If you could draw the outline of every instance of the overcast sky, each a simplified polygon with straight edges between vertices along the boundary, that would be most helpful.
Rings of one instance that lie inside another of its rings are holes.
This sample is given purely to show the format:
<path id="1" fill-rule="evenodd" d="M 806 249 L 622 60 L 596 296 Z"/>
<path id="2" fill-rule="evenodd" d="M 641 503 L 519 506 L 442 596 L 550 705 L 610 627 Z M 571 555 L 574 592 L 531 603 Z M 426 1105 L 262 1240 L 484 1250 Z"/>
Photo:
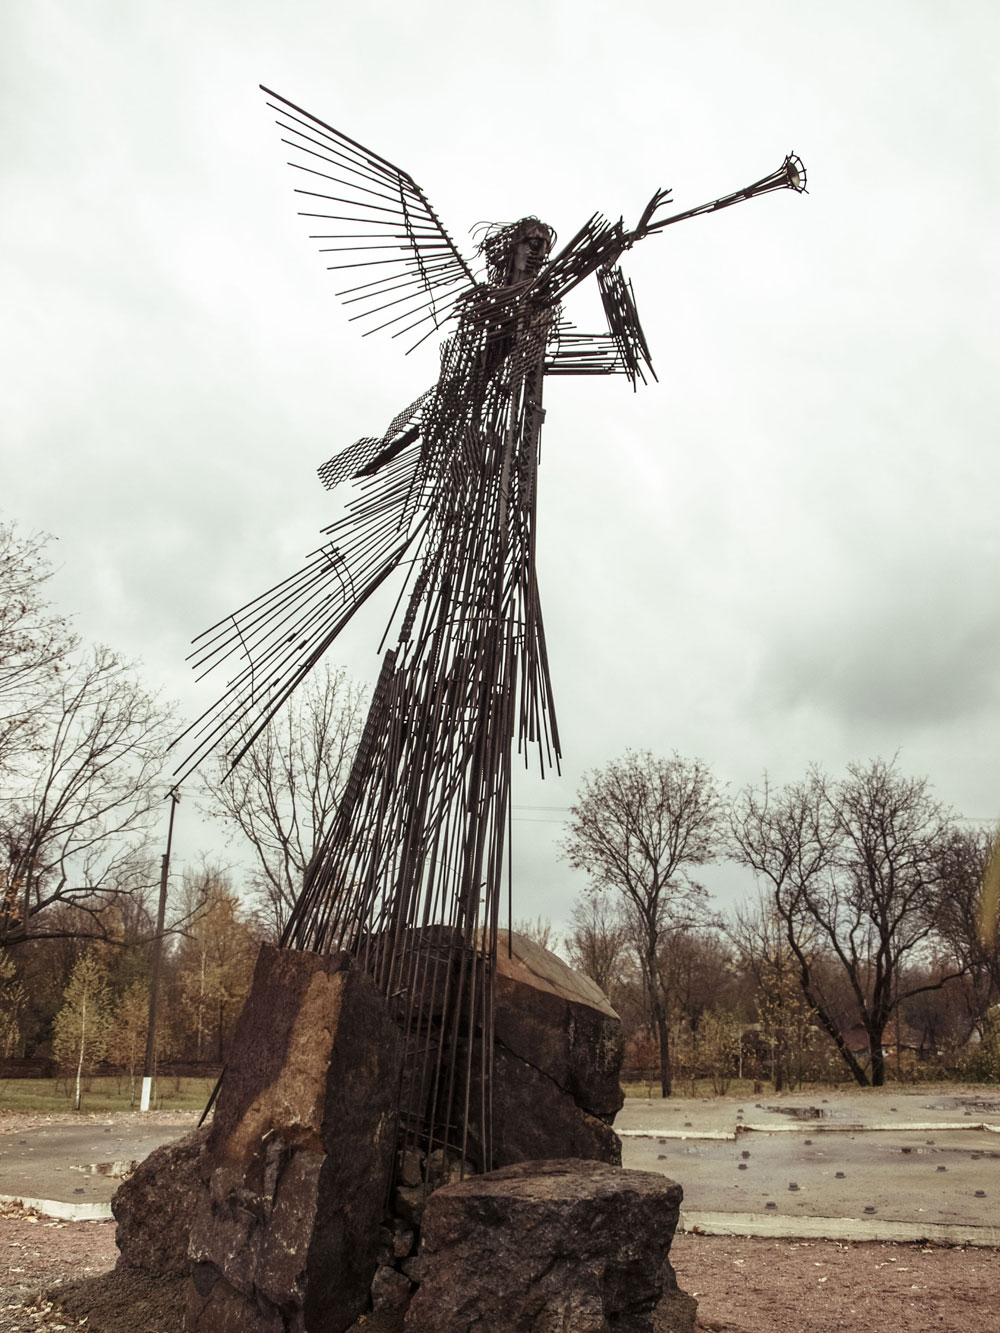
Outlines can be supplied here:
<path id="1" fill-rule="evenodd" d="M 563 779 L 521 782 L 515 796 L 515 915 L 564 919 L 583 882 L 556 858 L 560 825 L 582 773 L 633 746 L 702 757 L 734 789 L 767 771 L 776 782 L 898 751 L 905 771 L 931 776 L 940 797 L 977 821 L 1000 815 L 1000 570 L 997 333 L 1000 208 L 1000 9 L 985 0 L 690 2 L 399 3 L 34 0 L 4 7 L 0 35 L 3 170 L 0 248 L 2 353 L 0 514 L 58 537 L 56 597 L 84 634 L 142 659 L 145 678 L 194 714 L 215 695 L 191 684 L 184 661 L 191 636 L 298 567 L 338 508 L 314 468 L 361 435 L 373 435 L 435 379 L 434 341 L 412 356 L 383 335 L 359 339 L 297 212 L 279 134 L 256 86 L 263 82 L 411 172 L 465 253 L 474 223 L 537 213 L 567 239 L 596 208 L 632 224 L 657 186 L 670 186 L 681 210 L 764 176 L 793 148 L 809 168 L 809 195 L 781 192 L 651 237 L 625 258 L 660 382 L 633 394 L 624 378 L 549 382 L 538 524 L 540 580 L 565 758 Z M 389 598 L 360 617 L 332 652 L 359 678 L 373 680 Z M 595 293 L 577 292 L 567 313 L 583 328 L 601 328 Z M 192 814 L 176 831 L 181 857 L 207 842 Z M 710 880 L 731 897 L 747 883 L 732 870 Z"/>

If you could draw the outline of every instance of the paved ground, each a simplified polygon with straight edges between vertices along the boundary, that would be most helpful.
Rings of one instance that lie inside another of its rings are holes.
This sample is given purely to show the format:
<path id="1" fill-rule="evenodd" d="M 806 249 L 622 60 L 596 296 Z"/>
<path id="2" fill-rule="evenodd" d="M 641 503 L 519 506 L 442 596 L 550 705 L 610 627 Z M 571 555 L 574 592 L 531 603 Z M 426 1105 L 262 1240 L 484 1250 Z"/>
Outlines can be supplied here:
<path id="1" fill-rule="evenodd" d="M 194 1126 L 198 1117 L 189 1112 L 172 1116 L 159 1112 L 154 1122 L 143 1121 L 139 1116 L 88 1116 L 66 1123 L 63 1117 L 30 1130 L 6 1129 L 0 1117 L 0 1199 L 19 1197 L 57 1202 L 67 1206 L 50 1212 L 68 1218 L 110 1216 L 109 1202 L 125 1174 L 159 1145 L 178 1138 Z"/>
<path id="2" fill-rule="evenodd" d="M 878 1091 L 817 1096 L 797 1095 L 741 1105 L 720 1101 L 630 1099 L 616 1121 L 626 1166 L 659 1171 L 680 1181 L 685 1191 L 684 1216 L 687 1227 L 761 1235 L 824 1235 L 845 1238 L 915 1239 L 920 1236 L 990 1245 L 1000 1244 L 997 1203 L 1000 1198 L 1000 1097 Z M 844 1226 L 831 1226 L 830 1219 L 843 1219 Z"/>
<path id="3" fill-rule="evenodd" d="M 964 1243 L 1000 1245 L 1000 1095 L 860 1090 L 856 1093 L 800 1094 L 738 1104 L 731 1100 L 629 1099 L 617 1119 L 625 1166 L 658 1171 L 680 1181 L 685 1191 L 684 1225 L 710 1232 L 773 1236 L 826 1236 L 842 1239 L 914 1239 L 921 1236 Z M 145 1120 L 141 1115 L 69 1118 L 11 1132 L 0 1117 L 0 1196 L 59 1202 L 63 1218 L 109 1216 L 109 1202 L 125 1171 L 160 1144 L 175 1139 L 195 1125 L 194 1112 Z"/>

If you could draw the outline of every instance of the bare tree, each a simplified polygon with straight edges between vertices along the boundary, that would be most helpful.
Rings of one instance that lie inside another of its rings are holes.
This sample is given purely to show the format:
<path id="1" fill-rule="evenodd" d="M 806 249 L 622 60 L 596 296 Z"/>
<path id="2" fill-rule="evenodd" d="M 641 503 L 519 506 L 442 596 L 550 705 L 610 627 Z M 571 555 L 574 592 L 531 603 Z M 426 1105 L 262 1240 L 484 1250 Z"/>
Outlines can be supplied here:
<path id="1" fill-rule="evenodd" d="M 707 893 L 690 876 L 690 869 L 715 860 L 720 843 L 724 807 L 719 788 L 704 762 L 675 755 L 665 760 L 647 752 L 627 751 L 624 756 L 585 776 L 576 804 L 572 808 L 563 850 L 571 865 L 589 875 L 592 892 L 615 891 L 619 896 L 633 936 L 659 1046 L 662 1094 L 671 1095 L 669 989 L 662 974 L 660 944 L 665 932 L 707 921 Z"/>
<path id="2" fill-rule="evenodd" d="M 521 935 L 549 951 L 556 951 L 559 945 L 559 934 L 553 927 L 551 919 L 540 914 L 534 919 L 527 918 L 514 920 L 511 927 L 514 932 Z"/>
<path id="3" fill-rule="evenodd" d="M 588 892 L 575 906 L 571 915 L 572 928 L 567 937 L 567 948 L 572 965 L 590 977 L 611 999 L 625 969 L 628 946 L 628 928 L 617 900 Z"/>
<path id="4" fill-rule="evenodd" d="M 812 1030 L 813 1010 L 806 1000 L 800 982 L 798 958 L 786 939 L 785 923 L 766 893 L 762 893 L 756 905 L 737 907 L 727 928 L 741 963 L 753 982 L 754 1002 L 762 1037 L 770 1049 L 772 1082 L 777 1093 L 802 1081 L 805 1060 Z M 810 934 L 798 936 L 799 953 L 805 958 L 811 974 L 816 965 Z"/>
<path id="5" fill-rule="evenodd" d="M 234 768 L 220 757 L 214 774 L 203 782 L 206 813 L 219 818 L 246 838 L 256 854 L 255 885 L 265 907 L 270 930 L 279 937 L 309 868 L 337 811 L 363 725 L 366 690 L 350 681 L 343 668 L 322 667 L 315 670 L 301 689 L 273 719 Z"/>
<path id="6" fill-rule="evenodd" d="M 817 942 L 835 959 L 869 1039 L 872 1085 L 884 1085 L 883 1035 L 898 1006 L 910 996 L 941 985 L 962 971 L 961 967 L 933 981 L 907 986 L 905 970 L 930 954 L 934 929 L 933 906 L 941 881 L 941 854 L 953 827 L 946 811 L 931 796 L 927 780 L 904 778 L 892 763 L 877 758 L 866 765 L 850 765 L 847 777 L 837 783 L 815 768 L 804 781 L 774 793 L 767 786 L 743 791 L 734 806 L 732 828 L 736 857 L 769 883 L 775 909 L 783 924 L 786 942 L 795 958 L 803 993 L 858 1083 L 868 1085 L 868 1074 L 847 1048 L 841 1026 L 812 963 L 811 944 Z"/>
<path id="7" fill-rule="evenodd" d="M 0 523 L 0 774 L 15 765 L 18 757 L 30 749 L 44 720 L 44 703 L 76 642 L 65 618 L 53 612 L 45 599 L 45 586 L 53 573 L 45 550 L 49 539 L 42 534 L 22 534 L 13 522 Z"/>
<path id="8" fill-rule="evenodd" d="M 973 1031 L 985 1037 L 990 1008 L 1000 1000 L 1000 940 L 997 933 L 1000 919 L 1000 839 L 995 830 L 974 827 L 953 829 L 942 849 L 939 888 L 933 908 L 934 924 L 955 965 L 965 972 L 968 1009 L 967 1035 Z"/>
<path id="9" fill-rule="evenodd" d="M 44 915 L 56 905 L 72 903 L 90 919 L 89 935 L 105 936 L 101 913 L 113 900 L 144 885 L 149 863 L 144 851 L 149 829 L 161 808 L 160 772 L 172 719 L 170 710 L 141 686 L 133 667 L 108 649 L 100 647 L 64 663 L 41 707 L 45 713 L 28 755 L 23 755 L 16 774 L 9 774 L 0 798 L 0 855 L 3 859 L 5 892 L 0 907 L 0 940 L 9 946 L 51 934 Z"/>

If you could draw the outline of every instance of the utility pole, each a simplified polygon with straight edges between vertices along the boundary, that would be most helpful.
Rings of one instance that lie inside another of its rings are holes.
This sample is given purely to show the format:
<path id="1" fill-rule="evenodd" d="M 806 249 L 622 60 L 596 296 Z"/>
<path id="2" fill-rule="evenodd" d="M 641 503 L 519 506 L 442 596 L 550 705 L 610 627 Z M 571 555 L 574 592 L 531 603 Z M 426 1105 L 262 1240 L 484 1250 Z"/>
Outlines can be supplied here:
<path id="1" fill-rule="evenodd" d="M 156 930 L 153 942 L 147 1039 L 141 1095 L 140 1110 L 144 1113 L 150 1109 L 153 1075 L 155 1059 L 155 1042 L 158 996 L 162 959 L 164 926 L 171 847 L 175 813 L 180 797 L 176 789 L 171 789 L 169 796 L 171 803 L 166 850 L 161 860 L 160 889 Z"/>

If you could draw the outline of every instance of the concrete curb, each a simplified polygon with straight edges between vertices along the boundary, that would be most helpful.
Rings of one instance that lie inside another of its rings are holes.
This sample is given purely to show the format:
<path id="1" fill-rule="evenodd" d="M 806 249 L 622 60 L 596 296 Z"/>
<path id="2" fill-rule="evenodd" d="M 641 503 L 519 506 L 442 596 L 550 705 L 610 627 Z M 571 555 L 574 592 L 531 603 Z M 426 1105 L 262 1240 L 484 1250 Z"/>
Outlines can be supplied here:
<path id="1" fill-rule="evenodd" d="M 73 1203 L 57 1200 L 40 1199 L 17 1195 L 0 1195 L 0 1204 L 18 1206 L 26 1211 L 66 1221 L 98 1221 L 111 1220 L 113 1216 L 110 1204 L 93 1202 Z"/>
<path id="2" fill-rule="evenodd" d="M 922 1133 L 964 1131 L 981 1131 L 1000 1134 L 1000 1124 L 964 1121 L 958 1122 L 914 1122 L 906 1123 L 892 1122 L 869 1124 L 853 1123 L 807 1122 L 767 1124 L 755 1123 L 741 1123 L 732 1131 L 719 1131 L 631 1129 L 615 1130 L 620 1138 L 645 1138 L 657 1140 L 676 1139 L 688 1139 L 722 1141 L 735 1141 L 744 1133 L 816 1135 L 821 1134 L 859 1134 L 869 1132 Z"/>
<path id="3" fill-rule="evenodd" d="M 985 1131 L 1000 1134 L 1000 1125 L 964 1120 L 960 1122 L 892 1122 L 868 1124 L 854 1123 L 834 1123 L 823 1121 L 786 1124 L 773 1124 L 747 1123 L 738 1127 L 737 1132 L 818 1134 L 827 1133 L 847 1133 L 852 1134 L 889 1131 L 902 1133 L 919 1132 Z"/>
<path id="4" fill-rule="evenodd" d="M 722 1131 L 711 1131 L 699 1132 L 695 1131 L 659 1130 L 655 1131 L 622 1129 L 615 1131 L 620 1138 L 646 1138 L 659 1141 L 668 1139 L 685 1140 L 691 1139 L 735 1142 L 737 1138 L 736 1132 Z"/>
<path id="5" fill-rule="evenodd" d="M 793 1217 L 767 1213 L 750 1213 L 688 1212 L 682 1208 L 678 1225 L 679 1231 L 706 1235 L 798 1239 L 824 1239 L 836 1241 L 881 1241 L 914 1243 L 925 1240 L 955 1246 L 1000 1247 L 1000 1227 L 908 1222 L 886 1220 L 807 1216 Z"/>

